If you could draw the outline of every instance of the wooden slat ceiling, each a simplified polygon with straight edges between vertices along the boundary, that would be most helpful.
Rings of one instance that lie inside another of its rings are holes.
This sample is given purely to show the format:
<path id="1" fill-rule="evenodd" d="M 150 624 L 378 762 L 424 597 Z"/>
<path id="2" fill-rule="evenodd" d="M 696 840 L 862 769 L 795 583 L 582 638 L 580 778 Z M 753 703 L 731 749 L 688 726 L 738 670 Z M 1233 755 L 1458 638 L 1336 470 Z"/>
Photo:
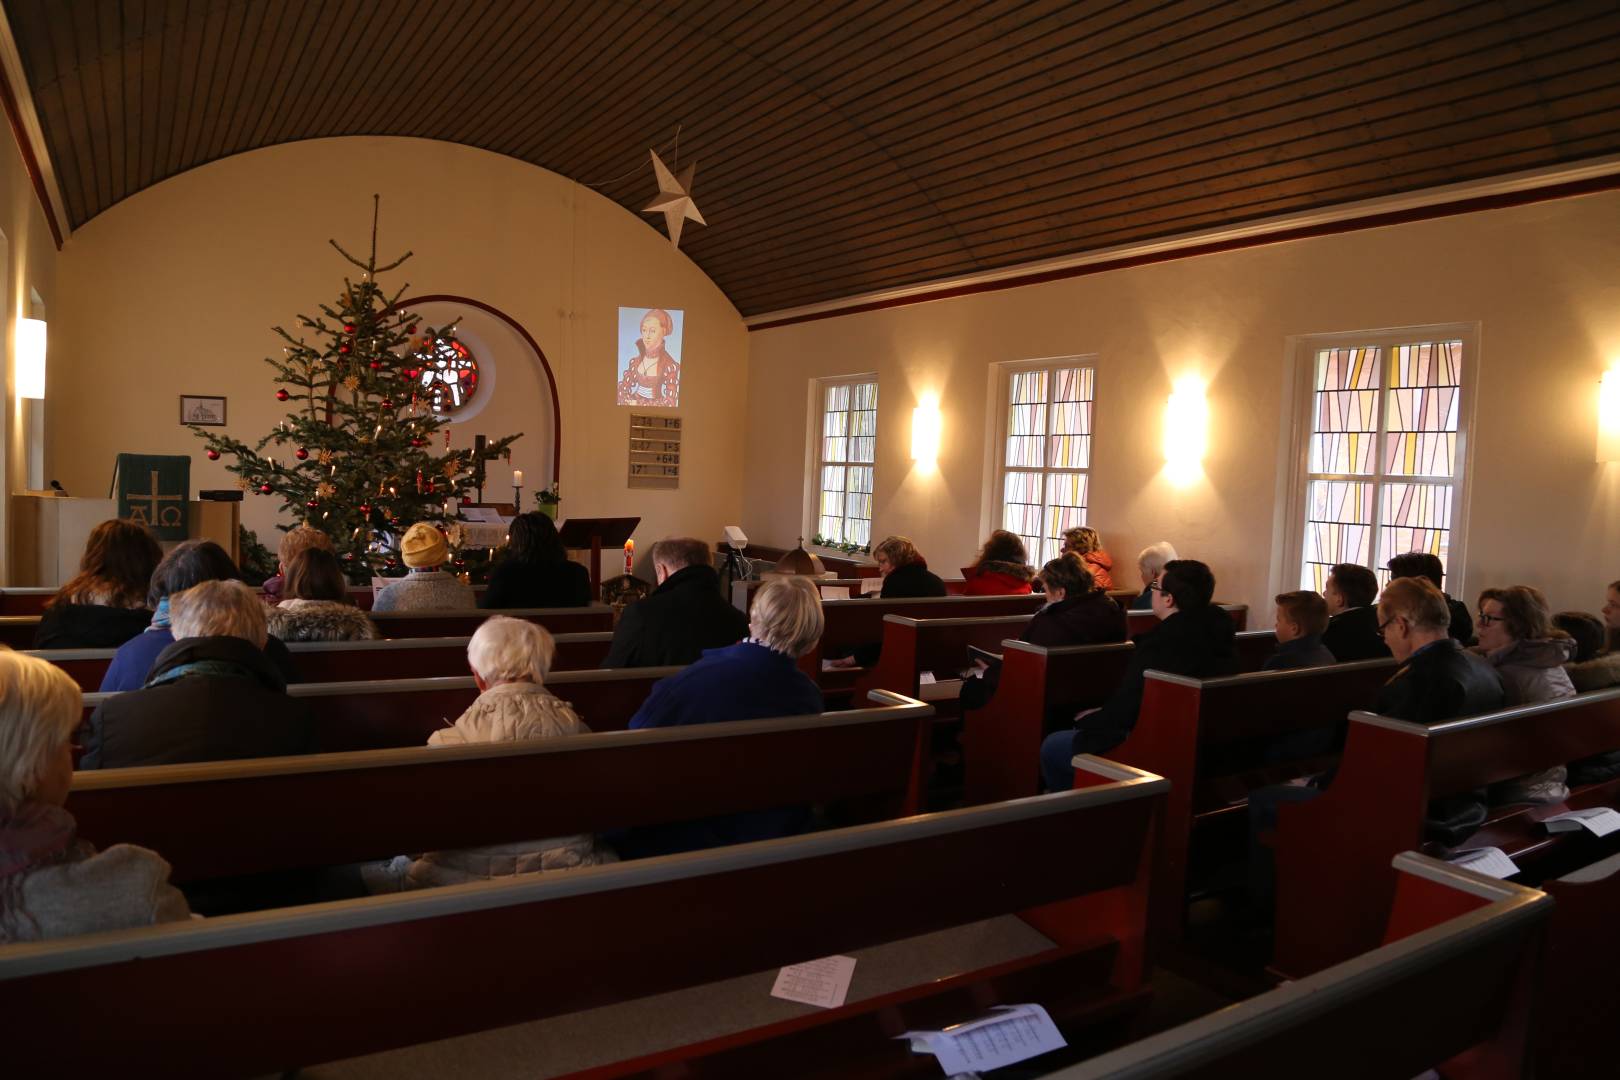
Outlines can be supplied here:
<path id="1" fill-rule="evenodd" d="M 4 0 L 73 226 L 151 184 L 223 156 L 295 139 L 348 135 L 419 135 L 508 154 L 590 185 L 636 213 L 656 192 L 645 150 L 669 147 L 679 124 L 679 163 L 698 162 L 696 201 L 711 224 L 686 228 L 681 245 L 747 315 L 1296 211 L 1620 152 L 1620 5 L 1610 0 L 1250 0 L 1181 2 L 1045 0 L 680 0 Z"/>

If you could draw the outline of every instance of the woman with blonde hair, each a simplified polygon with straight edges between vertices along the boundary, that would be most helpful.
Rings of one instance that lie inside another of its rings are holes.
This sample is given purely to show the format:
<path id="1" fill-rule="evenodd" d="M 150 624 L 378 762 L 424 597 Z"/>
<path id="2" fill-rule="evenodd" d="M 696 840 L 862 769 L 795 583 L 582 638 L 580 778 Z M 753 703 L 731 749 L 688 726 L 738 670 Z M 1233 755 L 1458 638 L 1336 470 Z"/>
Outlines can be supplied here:
<path id="1" fill-rule="evenodd" d="M 1090 573 L 1096 589 L 1105 591 L 1115 588 L 1111 574 L 1113 559 L 1103 548 L 1099 531 L 1086 525 L 1065 530 L 1062 554 L 1075 554 Z"/>
<path id="2" fill-rule="evenodd" d="M 117 844 L 100 853 L 90 844 L 77 838 L 75 820 L 64 808 L 73 775 L 71 738 L 81 718 L 82 700 L 78 687 L 64 671 L 34 656 L 0 651 L 0 943 L 38 940 L 187 919 L 190 913 L 185 899 L 168 881 L 170 866 L 155 853 L 133 845 Z"/>
<path id="3" fill-rule="evenodd" d="M 124 520 L 108 520 L 96 526 L 88 538 L 78 574 L 63 585 L 47 604 L 34 640 L 35 649 L 117 647 L 145 630 L 153 614 L 146 606 L 149 582 L 162 557 L 160 545 L 146 528 Z"/>

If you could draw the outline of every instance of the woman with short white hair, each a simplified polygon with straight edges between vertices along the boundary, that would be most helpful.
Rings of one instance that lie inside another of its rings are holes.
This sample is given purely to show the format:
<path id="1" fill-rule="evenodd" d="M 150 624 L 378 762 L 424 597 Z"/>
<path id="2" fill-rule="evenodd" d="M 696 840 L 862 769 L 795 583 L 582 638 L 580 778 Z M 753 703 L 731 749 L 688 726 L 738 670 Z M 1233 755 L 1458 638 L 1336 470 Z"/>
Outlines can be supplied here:
<path id="1" fill-rule="evenodd" d="M 172 642 L 158 654 L 140 689 L 109 695 L 92 713 L 81 769 L 106 768 L 294 755 L 314 749 L 314 723 L 306 702 L 287 696 L 285 677 L 263 649 L 267 641 L 266 609 L 253 590 L 239 581 L 209 580 L 169 596 Z"/>
<path id="2" fill-rule="evenodd" d="M 773 578 L 756 593 L 750 617 L 750 637 L 734 645 L 705 651 L 697 662 L 656 684 L 647 700 L 630 721 L 631 729 L 818 714 L 824 706 L 817 684 L 798 667 L 798 659 L 815 651 L 825 626 L 820 598 L 812 581 L 801 577 Z M 728 816 L 669 828 L 634 830 L 625 841 L 615 841 L 625 857 L 665 853 L 790 835 L 800 830 L 807 819 L 807 807 Z"/>
<path id="3" fill-rule="evenodd" d="M 64 808 L 73 775 L 71 737 L 81 718 L 82 701 L 79 689 L 64 671 L 42 660 L 9 650 L 0 653 L 0 943 L 31 941 L 187 919 L 189 912 L 185 899 L 168 881 L 170 866 L 153 851 L 121 843 L 99 853 L 92 845 L 77 838 L 75 820 Z"/>
<path id="4" fill-rule="evenodd" d="M 445 747 L 497 742 L 511 742 L 586 734 L 591 731 L 569 707 L 543 686 L 555 654 L 555 643 L 549 631 L 536 624 L 502 615 L 485 619 L 468 644 L 468 662 L 481 695 L 451 726 L 429 736 L 428 746 Z M 544 871 L 555 871 L 616 861 L 616 854 L 587 834 L 539 840 L 519 841 L 454 851 L 430 852 L 417 858 L 399 857 L 388 863 L 364 868 L 361 873 L 372 893 L 432 887 Z"/>
<path id="5" fill-rule="evenodd" d="M 1144 586 L 1142 592 L 1131 604 L 1131 610 L 1152 610 L 1152 584 L 1168 563 L 1179 559 L 1176 550 L 1168 541 L 1161 541 L 1150 545 L 1142 550 L 1138 557 L 1139 572 Z"/>

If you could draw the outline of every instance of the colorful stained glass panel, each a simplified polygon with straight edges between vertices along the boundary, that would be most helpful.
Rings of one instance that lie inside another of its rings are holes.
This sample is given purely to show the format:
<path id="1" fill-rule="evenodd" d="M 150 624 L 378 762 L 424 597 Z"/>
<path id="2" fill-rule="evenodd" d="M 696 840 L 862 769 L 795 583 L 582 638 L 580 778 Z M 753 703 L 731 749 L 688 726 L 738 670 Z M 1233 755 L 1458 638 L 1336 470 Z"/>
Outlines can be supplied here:
<path id="1" fill-rule="evenodd" d="M 1313 480 L 1309 485 L 1301 588 L 1319 591 L 1325 583 L 1328 570 L 1337 563 L 1346 562 L 1369 565 L 1374 521 L 1375 485 L 1367 481 Z"/>

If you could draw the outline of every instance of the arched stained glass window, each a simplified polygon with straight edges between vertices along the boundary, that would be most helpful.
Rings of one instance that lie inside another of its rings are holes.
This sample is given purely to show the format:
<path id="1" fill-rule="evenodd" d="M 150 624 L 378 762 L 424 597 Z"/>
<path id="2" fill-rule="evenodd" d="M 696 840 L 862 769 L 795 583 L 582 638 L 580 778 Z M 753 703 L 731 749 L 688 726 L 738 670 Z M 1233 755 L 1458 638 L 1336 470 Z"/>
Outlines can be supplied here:
<path id="1" fill-rule="evenodd" d="M 418 353 L 417 357 L 422 363 L 419 384 L 433 413 L 440 415 L 450 415 L 462 410 L 477 392 L 479 377 L 477 359 L 463 343 L 453 336 L 435 336 L 431 347 Z"/>

